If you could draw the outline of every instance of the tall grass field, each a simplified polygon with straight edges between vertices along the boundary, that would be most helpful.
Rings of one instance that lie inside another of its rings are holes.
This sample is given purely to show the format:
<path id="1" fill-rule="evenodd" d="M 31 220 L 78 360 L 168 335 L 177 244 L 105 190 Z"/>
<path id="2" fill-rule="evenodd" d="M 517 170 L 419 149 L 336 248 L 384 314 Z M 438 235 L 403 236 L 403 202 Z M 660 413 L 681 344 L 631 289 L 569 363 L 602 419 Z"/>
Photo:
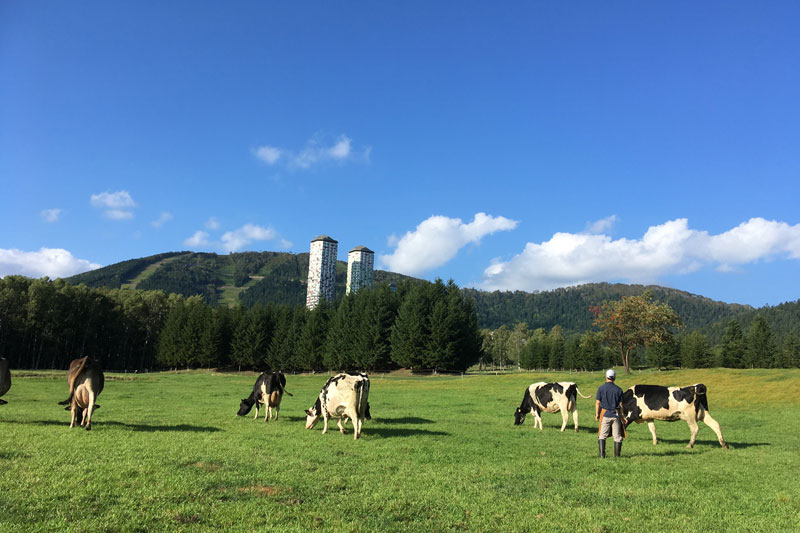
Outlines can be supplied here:
<path id="1" fill-rule="evenodd" d="M 108 373 L 91 431 L 68 428 L 70 414 L 56 403 L 67 396 L 64 372 L 12 372 L 13 385 L 0 409 L 0 531 L 345 531 L 799 531 L 800 519 L 800 370 L 722 370 L 622 373 L 616 382 L 624 389 L 637 383 L 672 385 L 707 384 L 710 409 L 731 448 L 723 451 L 711 430 L 701 422 L 696 447 L 688 450 L 689 431 L 686 422 L 656 422 L 660 443 L 654 446 L 646 424 L 631 424 L 621 458 L 598 459 L 593 395 L 603 380 L 602 373 L 530 373 L 453 377 L 371 376 L 370 413 L 360 440 L 339 433 L 334 422 L 324 436 L 321 423 L 311 431 L 304 429 L 305 409 L 311 406 L 328 375 L 289 376 L 278 422 L 235 416 L 241 399 L 250 393 L 257 374 L 198 372 L 125 375 Z M 574 381 L 590 399 L 577 398 L 581 430 L 560 432 L 561 414 L 543 414 L 544 430 L 534 430 L 532 417 L 521 426 L 513 426 L 513 414 L 529 384 L 536 381 Z"/>

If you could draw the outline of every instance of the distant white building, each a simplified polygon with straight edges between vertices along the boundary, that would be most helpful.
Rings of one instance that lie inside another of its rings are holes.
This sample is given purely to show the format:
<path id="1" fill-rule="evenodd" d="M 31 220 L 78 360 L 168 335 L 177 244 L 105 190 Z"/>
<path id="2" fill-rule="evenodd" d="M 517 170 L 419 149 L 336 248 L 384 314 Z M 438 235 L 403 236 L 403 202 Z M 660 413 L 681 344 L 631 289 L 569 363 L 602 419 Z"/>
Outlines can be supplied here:
<path id="1" fill-rule="evenodd" d="M 335 287 L 336 266 L 338 247 L 339 242 L 326 235 L 320 235 L 311 241 L 310 249 L 309 268 L 307 282 L 307 297 L 306 304 L 307 308 L 312 309 L 316 307 L 321 298 L 326 298 L 329 302 L 333 300 Z"/>
<path id="2" fill-rule="evenodd" d="M 362 246 L 351 249 L 348 255 L 348 264 L 346 293 L 356 292 L 362 288 L 372 288 L 373 279 L 374 251 Z"/>

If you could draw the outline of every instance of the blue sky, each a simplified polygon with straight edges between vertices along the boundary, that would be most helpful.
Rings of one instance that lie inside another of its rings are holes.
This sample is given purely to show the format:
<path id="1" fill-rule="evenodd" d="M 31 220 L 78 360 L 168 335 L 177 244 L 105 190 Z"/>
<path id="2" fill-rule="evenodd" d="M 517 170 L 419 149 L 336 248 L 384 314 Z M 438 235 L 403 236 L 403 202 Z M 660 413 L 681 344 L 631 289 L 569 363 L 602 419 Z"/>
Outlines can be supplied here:
<path id="1" fill-rule="evenodd" d="M 324 233 L 338 239 L 340 260 L 356 245 L 375 250 L 377 267 L 429 279 L 452 278 L 463 287 L 533 291 L 596 281 L 659 283 L 719 300 L 761 306 L 800 299 L 800 5 L 794 2 L 525 2 L 235 2 L 3 2 L 0 9 L 0 275 L 62 276 L 132 258 L 174 250 L 307 252 L 311 238 Z"/>

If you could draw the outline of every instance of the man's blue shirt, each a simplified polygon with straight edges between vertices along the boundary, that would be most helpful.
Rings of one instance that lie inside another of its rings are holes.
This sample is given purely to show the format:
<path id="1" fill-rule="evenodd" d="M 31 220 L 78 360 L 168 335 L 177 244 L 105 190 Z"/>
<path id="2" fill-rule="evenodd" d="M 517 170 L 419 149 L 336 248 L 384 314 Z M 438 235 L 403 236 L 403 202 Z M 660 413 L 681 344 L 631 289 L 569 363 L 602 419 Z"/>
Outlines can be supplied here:
<path id="1" fill-rule="evenodd" d="M 606 410 L 604 417 L 617 417 L 616 409 L 619 408 L 623 395 L 622 389 L 612 382 L 606 382 L 597 389 L 596 400 L 599 400 L 602 408 Z"/>

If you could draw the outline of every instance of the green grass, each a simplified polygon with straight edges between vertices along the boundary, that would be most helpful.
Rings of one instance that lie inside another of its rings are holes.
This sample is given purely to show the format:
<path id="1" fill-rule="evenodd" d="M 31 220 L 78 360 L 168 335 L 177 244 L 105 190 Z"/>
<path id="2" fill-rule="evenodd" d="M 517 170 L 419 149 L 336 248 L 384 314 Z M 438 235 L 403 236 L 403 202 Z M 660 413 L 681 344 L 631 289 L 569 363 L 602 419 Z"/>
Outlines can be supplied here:
<path id="1" fill-rule="evenodd" d="M 703 382 L 708 386 L 710 408 L 732 450 L 721 450 L 712 431 L 701 422 L 696 448 L 685 449 L 689 436 L 685 422 L 656 424 L 661 443 L 653 447 L 646 425 L 631 425 L 621 459 L 598 460 L 593 400 L 579 399 L 580 432 L 559 432 L 561 415 L 544 414 L 544 431 L 533 430 L 531 418 L 522 427 L 513 426 L 513 413 L 529 383 L 541 380 L 572 380 L 590 396 L 602 381 L 601 373 L 441 377 L 372 376 L 370 399 L 373 421 L 366 421 L 361 440 L 337 433 L 335 425 L 323 436 L 320 425 L 305 431 L 303 410 L 311 405 L 327 375 L 290 376 L 278 423 L 234 416 L 240 399 L 249 393 L 256 374 L 170 373 L 130 376 L 109 373 L 90 432 L 68 428 L 69 414 L 55 403 L 67 396 L 64 372 L 16 372 L 0 412 L 0 531 L 255 531 L 276 528 L 288 531 L 668 531 L 788 531 L 800 529 L 800 430 L 800 370 L 712 370 L 643 373 L 617 379 L 623 389 L 635 383 L 688 384 Z"/>

